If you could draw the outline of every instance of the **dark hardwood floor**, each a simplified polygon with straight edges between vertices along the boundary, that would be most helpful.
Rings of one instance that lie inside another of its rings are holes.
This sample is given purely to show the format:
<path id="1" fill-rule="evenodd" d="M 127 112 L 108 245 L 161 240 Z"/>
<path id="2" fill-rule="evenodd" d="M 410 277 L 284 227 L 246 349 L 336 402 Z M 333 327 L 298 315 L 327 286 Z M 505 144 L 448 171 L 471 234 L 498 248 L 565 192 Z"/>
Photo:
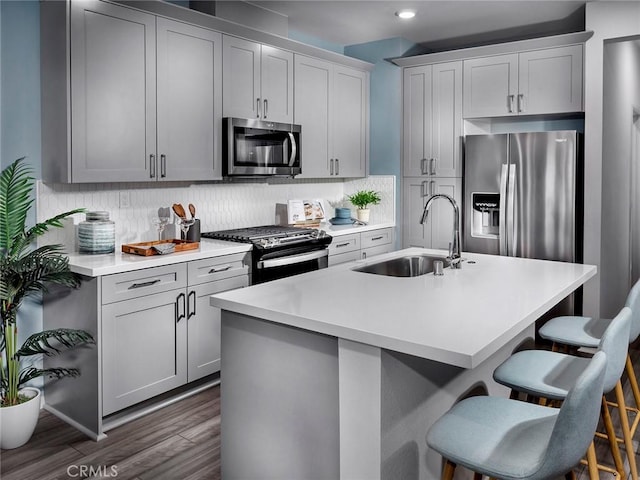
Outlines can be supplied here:
<path id="1" fill-rule="evenodd" d="M 96 443 L 43 409 L 35 434 L 25 446 L 12 450 L 0 451 L 0 480 L 43 480 L 85 478 L 110 478 L 138 480 L 217 480 L 221 479 L 220 466 L 220 387 L 217 386 L 107 432 L 107 438 Z M 597 441 L 598 459 L 605 464 L 612 464 L 607 443 Z M 631 352 L 636 371 L 640 376 L 640 345 L 632 345 Z M 589 479 L 585 467 L 579 467 L 575 470 L 579 480 Z M 634 405 L 633 398 L 625 377 L 625 389 L 628 405 Z M 613 475 L 601 473 L 600 479 L 614 479 Z M 636 441 L 640 438 L 640 433 L 635 435 Z"/>
<path id="2" fill-rule="evenodd" d="M 43 409 L 37 428 L 32 438 L 25 446 L 12 450 L 2 450 L 0 454 L 0 479 L 5 480 L 45 480 L 79 478 L 110 478 L 138 480 L 220 480 L 220 390 L 217 386 L 107 432 L 107 438 L 96 443 Z"/>

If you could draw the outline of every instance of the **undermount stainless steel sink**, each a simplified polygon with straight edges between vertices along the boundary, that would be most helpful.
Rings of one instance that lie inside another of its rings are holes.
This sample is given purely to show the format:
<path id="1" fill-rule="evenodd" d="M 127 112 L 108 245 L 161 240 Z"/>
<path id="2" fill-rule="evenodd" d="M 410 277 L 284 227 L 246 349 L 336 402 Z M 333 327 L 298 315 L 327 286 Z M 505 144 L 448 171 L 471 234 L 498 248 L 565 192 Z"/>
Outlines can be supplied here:
<path id="1" fill-rule="evenodd" d="M 445 257 L 441 256 L 419 255 L 409 255 L 407 256 L 399 257 L 384 261 L 367 265 L 354 269 L 354 271 L 382 275 L 400 277 L 413 277 L 423 275 L 434 271 L 433 263 L 438 260 L 442 261 L 445 267 L 450 266 L 450 261 Z"/>

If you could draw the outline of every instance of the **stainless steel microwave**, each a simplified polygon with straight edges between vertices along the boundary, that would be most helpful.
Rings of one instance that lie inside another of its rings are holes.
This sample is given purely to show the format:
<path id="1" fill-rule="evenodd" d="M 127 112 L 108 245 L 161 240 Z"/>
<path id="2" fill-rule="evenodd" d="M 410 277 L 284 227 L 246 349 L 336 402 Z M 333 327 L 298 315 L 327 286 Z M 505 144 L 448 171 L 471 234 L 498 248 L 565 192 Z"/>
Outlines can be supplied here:
<path id="1" fill-rule="evenodd" d="M 225 176 L 294 176 L 301 173 L 301 125 L 271 122 L 259 120 L 227 117 L 223 119 L 223 149 L 224 165 L 223 172 Z"/>

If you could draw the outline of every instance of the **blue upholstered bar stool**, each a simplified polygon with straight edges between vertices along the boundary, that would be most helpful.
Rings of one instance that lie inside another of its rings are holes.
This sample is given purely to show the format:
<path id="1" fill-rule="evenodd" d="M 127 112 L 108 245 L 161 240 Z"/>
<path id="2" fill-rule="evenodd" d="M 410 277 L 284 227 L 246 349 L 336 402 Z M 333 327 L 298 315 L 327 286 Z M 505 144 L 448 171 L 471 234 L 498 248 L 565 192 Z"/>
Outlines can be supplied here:
<path id="1" fill-rule="evenodd" d="M 537 397 L 554 400 L 562 400 L 567 396 L 570 387 L 578 376 L 586 369 L 590 359 L 562 353 L 543 350 L 525 350 L 513 354 L 494 371 L 494 380 L 517 391 Z M 630 435 L 626 407 L 620 379 L 624 370 L 632 311 L 625 306 L 612 321 L 604 332 L 598 346 L 599 351 L 605 352 L 608 358 L 603 389 L 604 393 L 615 391 L 625 447 L 633 480 L 637 480 L 637 471 L 634 450 Z M 606 398 L 602 394 L 601 399 L 602 406 L 601 413 L 611 448 L 617 472 L 622 479 L 626 478 L 624 467 Z M 598 469 L 611 470 L 599 464 Z M 591 470 L 593 465 L 589 464 Z"/>
<path id="2" fill-rule="evenodd" d="M 575 347 L 587 347 L 596 348 L 603 333 L 611 322 L 611 319 L 584 317 L 586 316 L 560 316 L 552 319 L 545 323 L 539 330 L 539 334 L 542 338 L 553 341 L 555 350 L 561 345 Z M 632 310 L 632 316 L 629 340 L 630 345 L 640 336 L 640 280 L 634 284 L 627 297 L 625 305 Z M 630 356 L 627 355 L 625 367 L 634 398 L 636 412 L 640 408 L 640 389 Z M 633 435 L 637 427 L 640 415 L 636 415 L 631 430 Z"/>
<path id="3" fill-rule="evenodd" d="M 578 463 L 587 450 L 594 453 L 593 438 L 597 423 L 606 367 L 606 353 L 598 351 L 574 382 L 561 408 L 557 409 L 500 397 L 482 396 L 471 397 L 461 401 L 434 423 L 427 433 L 427 444 L 442 455 L 445 461 L 441 480 L 452 480 L 457 464 L 476 472 L 476 479 L 481 475 L 507 480 L 519 480 L 549 479 L 564 475 L 573 479 L 572 468 Z"/>

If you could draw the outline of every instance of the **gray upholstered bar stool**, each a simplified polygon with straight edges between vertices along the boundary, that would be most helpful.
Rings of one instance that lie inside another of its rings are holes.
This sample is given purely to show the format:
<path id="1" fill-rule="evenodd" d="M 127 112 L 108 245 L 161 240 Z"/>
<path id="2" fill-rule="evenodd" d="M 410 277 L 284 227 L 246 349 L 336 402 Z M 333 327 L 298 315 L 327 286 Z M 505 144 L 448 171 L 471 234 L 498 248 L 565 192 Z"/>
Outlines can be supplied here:
<path id="1" fill-rule="evenodd" d="M 475 472 L 474 479 L 478 480 L 484 475 L 505 480 L 538 480 L 555 478 L 564 474 L 567 478 L 575 478 L 572 469 L 589 449 L 589 455 L 594 455 L 593 438 L 597 423 L 607 361 L 605 352 L 598 352 L 575 380 L 561 408 L 557 409 L 500 397 L 478 396 L 467 398 L 459 402 L 432 425 L 427 434 L 427 444 L 442 455 L 445 460 L 441 480 L 452 480 L 457 465 L 461 465 Z"/>
<path id="2" fill-rule="evenodd" d="M 602 335 L 612 320 L 603 318 L 594 318 L 583 316 L 560 316 L 552 319 L 545 323 L 539 330 L 540 337 L 552 341 L 554 350 L 558 350 L 561 345 L 578 348 L 583 347 L 597 348 Z M 632 316 L 629 339 L 630 344 L 637 340 L 640 335 L 640 280 L 631 289 L 624 305 L 632 310 Z M 637 413 L 640 408 L 640 391 L 631 358 L 627 355 L 625 367 L 634 398 L 636 415 L 631 428 L 632 435 L 634 434 L 640 420 L 640 414 Z"/>
<path id="3" fill-rule="evenodd" d="M 494 371 L 494 378 L 497 382 L 513 389 L 535 397 L 553 400 L 563 400 L 567 396 L 570 386 L 589 364 L 590 359 L 562 353 L 543 350 L 525 350 L 513 354 Z M 615 391 L 623 437 L 632 477 L 637 480 L 637 472 L 634 449 L 630 434 L 626 407 L 620 379 L 624 370 L 632 312 L 628 307 L 624 307 L 608 326 L 601 338 L 598 349 L 607 355 L 607 364 L 603 389 L 604 393 Z M 626 478 L 625 470 L 606 398 L 601 395 L 602 419 L 606 429 L 615 465 L 615 471 L 602 465 L 597 465 L 597 468 L 619 474 L 622 479 Z M 590 473 L 594 467 L 589 458 Z"/>

